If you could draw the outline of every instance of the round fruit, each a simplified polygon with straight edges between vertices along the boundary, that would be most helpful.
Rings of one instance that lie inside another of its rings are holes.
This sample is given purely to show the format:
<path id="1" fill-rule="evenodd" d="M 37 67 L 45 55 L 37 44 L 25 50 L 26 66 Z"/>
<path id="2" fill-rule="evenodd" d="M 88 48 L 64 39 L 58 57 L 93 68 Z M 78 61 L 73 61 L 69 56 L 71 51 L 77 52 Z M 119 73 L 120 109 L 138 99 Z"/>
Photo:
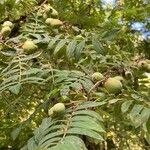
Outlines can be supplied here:
<path id="1" fill-rule="evenodd" d="M 132 72 L 130 71 L 126 71 L 125 74 L 126 79 L 127 78 L 131 78 L 132 76 Z"/>
<path id="2" fill-rule="evenodd" d="M 141 69 L 146 69 L 148 65 L 148 62 L 143 60 L 144 61 L 140 61 L 138 64 L 138 67 Z"/>
<path id="3" fill-rule="evenodd" d="M 38 18 L 39 16 L 40 18 L 43 14 L 39 11 L 37 13 Z"/>
<path id="4" fill-rule="evenodd" d="M 121 82 L 125 81 L 123 80 L 125 79 L 121 76 L 115 76 L 114 79 L 116 79 L 120 81 Z"/>
<path id="5" fill-rule="evenodd" d="M 99 72 L 95 72 L 92 76 L 92 80 L 95 81 L 99 81 L 103 79 L 103 75 Z"/>
<path id="6" fill-rule="evenodd" d="M 146 59 L 146 61 L 149 65 L 150 64 L 150 60 L 148 59 Z"/>
<path id="7" fill-rule="evenodd" d="M 47 5 L 44 6 L 44 11 L 47 13 L 49 13 L 52 8 L 51 6 Z"/>
<path id="8" fill-rule="evenodd" d="M 32 40 L 28 40 L 26 41 L 25 41 L 22 47 L 23 49 L 29 52 L 33 52 L 34 50 L 38 48 L 37 45 L 36 46 Z"/>
<path id="9" fill-rule="evenodd" d="M 1 31 L 2 36 L 7 37 L 11 32 L 11 28 L 8 26 L 6 26 L 2 28 Z"/>
<path id="10" fill-rule="evenodd" d="M 58 16 L 58 12 L 54 9 L 52 9 L 52 11 L 51 15 L 54 17 Z"/>
<path id="11" fill-rule="evenodd" d="M 44 19 L 48 18 L 48 17 L 47 13 L 44 13 L 43 16 Z"/>
<path id="12" fill-rule="evenodd" d="M 7 27 L 13 28 L 13 23 L 9 21 L 5 21 L 2 26 L 4 27 L 9 26 Z"/>
<path id="13" fill-rule="evenodd" d="M 58 103 L 54 105 L 53 108 L 53 112 L 56 113 L 61 113 L 65 111 L 65 105 L 62 103 Z"/>
<path id="14" fill-rule="evenodd" d="M 147 68 L 147 72 L 150 73 L 150 64 L 148 64 Z"/>
<path id="15" fill-rule="evenodd" d="M 48 111 L 48 115 L 51 116 L 52 116 L 54 112 L 53 111 L 53 107 Z"/>
<path id="16" fill-rule="evenodd" d="M 120 92 L 122 88 L 122 83 L 118 80 L 114 78 L 108 78 L 104 85 L 104 86 L 109 93 L 115 94 Z"/>
<path id="17" fill-rule="evenodd" d="M 48 18 L 47 18 L 45 22 L 46 24 L 50 24 L 52 26 L 60 26 L 64 23 L 58 19 Z"/>

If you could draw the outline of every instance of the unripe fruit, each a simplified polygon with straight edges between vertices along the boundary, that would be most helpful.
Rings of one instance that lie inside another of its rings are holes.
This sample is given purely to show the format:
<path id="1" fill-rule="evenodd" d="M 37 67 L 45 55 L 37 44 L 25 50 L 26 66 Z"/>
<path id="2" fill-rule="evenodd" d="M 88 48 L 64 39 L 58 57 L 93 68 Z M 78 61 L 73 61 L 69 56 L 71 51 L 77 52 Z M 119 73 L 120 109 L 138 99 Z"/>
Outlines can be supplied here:
<path id="1" fill-rule="evenodd" d="M 53 107 L 48 111 L 48 115 L 51 116 L 52 116 L 54 112 L 53 111 Z"/>
<path id="2" fill-rule="evenodd" d="M 39 11 L 37 13 L 38 18 L 39 16 L 40 18 L 43 14 Z"/>
<path id="3" fill-rule="evenodd" d="M 29 52 L 33 52 L 34 50 L 38 48 L 37 45 L 36 46 L 32 40 L 28 40 L 26 41 L 25 41 L 22 47 L 23 49 Z"/>
<path id="4" fill-rule="evenodd" d="M 140 61 L 138 64 L 138 67 L 141 69 L 146 69 L 148 65 L 148 62 L 143 60 L 144 61 Z"/>
<path id="5" fill-rule="evenodd" d="M 52 11 L 51 15 L 54 17 L 58 16 L 58 12 L 54 9 L 52 9 Z"/>
<path id="6" fill-rule="evenodd" d="M 44 20 L 45 19 L 49 17 L 48 16 L 45 12 L 43 15 Z"/>
<path id="7" fill-rule="evenodd" d="M 120 92 L 122 88 L 122 83 L 118 80 L 114 78 L 108 78 L 104 85 L 104 86 L 109 93 L 115 94 Z"/>
<path id="8" fill-rule="evenodd" d="M 150 64 L 150 60 L 148 59 L 146 59 L 146 61 L 149 65 Z"/>
<path id="9" fill-rule="evenodd" d="M 53 26 L 60 26 L 64 23 L 58 19 L 48 18 L 47 18 L 45 22 L 45 23 L 50 25 Z"/>
<path id="10" fill-rule="evenodd" d="M 125 72 L 125 76 L 127 79 L 131 79 L 132 77 L 132 72 L 131 71 L 127 71 Z"/>
<path id="11" fill-rule="evenodd" d="M 148 64 L 147 68 L 147 72 L 150 73 L 150 64 Z"/>
<path id="12" fill-rule="evenodd" d="M 58 12 L 52 7 L 49 5 L 45 5 L 44 8 L 44 12 L 48 14 L 49 13 L 54 17 L 58 16 Z"/>
<path id="13" fill-rule="evenodd" d="M 65 110 L 65 105 L 62 103 L 58 103 L 54 105 L 53 108 L 53 112 L 56 113 L 63 113 Z"/>
<path id="14" fill-rule="evenodd" d="M 8 26 L 6 26 L 2 28 L 1 31 L 2 36 L 7 37 L 11 32 L 11 28 Z"/>
<path id="15" fill-rule="evenodd" d="M 49 13 L 52 8 L 53 7 L 45 5 L 44 7 L 44 11 L 47 13 Z"/>
<path id="16" fill-rule="evenodd" d="M 103 75 L 99 72 L 95 72 L 92 76 L 92 80 L 95 81 L 99 81 L 103 79 Z"/>
<path id="17" fill-rule="evenodd" d="M 121 82 L 125 81 L 123 80 L 125 79 L 121 76 L 115 76 L 114 79 L 116 79 L 120 81 Z"/>
<path id="18" fill-rule="evenodd" d="M 2 26 L 4 27 L 9 26 L 7 27 L 13 28 L 13 23 L 9 21 L 5 21 Z"/>

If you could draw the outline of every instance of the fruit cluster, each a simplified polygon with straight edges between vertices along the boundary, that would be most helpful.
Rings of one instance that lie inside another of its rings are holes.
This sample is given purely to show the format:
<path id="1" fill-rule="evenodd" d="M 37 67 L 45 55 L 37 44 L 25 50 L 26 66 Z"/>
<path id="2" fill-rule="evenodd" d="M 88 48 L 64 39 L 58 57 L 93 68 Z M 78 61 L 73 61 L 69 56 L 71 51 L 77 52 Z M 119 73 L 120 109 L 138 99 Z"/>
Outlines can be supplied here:
<path id="1" fill-rule="evenodd" d="M 108 93 L 114 94 L 119 93 L 122 89 L 123 85 L 122 87 L 122 83 L 124 80 L 125 79 L 121 76 L 114 76 L 116 77 L 111 78 L 113 77 L 108 78 L 104 83 L 105 84 L 103 84 L 105 89 L 106 89 Z M 92 78 L 93 82 L 97 82 L 103 80 L 104 76 L 99 72 L 95 72 L 92 76 Z"/>
<path id="2" fill-rule="evenodd" d="M 46 3 L 43 7 L 43 14 L 44 18 L 53 17 L 57 17 L 58 16 L 58 12 L 52 7 L 48 4 L 47 6 Z"/>
<path id="3" fill-rule="evenodd" d="M 8 37 L 12 30 L 14 26 L 12 22 L 8 21 L 5 21 L 2 26 L 1 33 L 2 36 L 4 37 Z"/>
<path id="4" fill-rule="evenodd" d="M 123 84 L 126 78 L 127 79 L 131 79 L 132 81 L 133 77 L 134 79 L 132 71 L 128 70 L 124 72 L 124 75 L 125 79 L 121 76 L 110 77 L 106 79 L 105 78 L 100 72 L 96 72 L 92 74 L 91 79 L 92 77 L 92 81 L 96 83 L 97 82 L 102 81 L 103 85 L 103 86 L 106 90 L 108 93 L 115 94 L 120 93 L 123 88 Z M 146 59 L 146 60 L 137 61 L 139 62 L 135 64 L 135 65 L 138 70 L 139 71 L 143 73 L 148 72 L 146 73 L 150 73 L 150 60 Z"/>
<path id="5" fill-rule="evenodd" d="M 45 22 L 46 24 L 52 26 L 50 27 L 54 27 L 55 25 L 55 27 L 60 26 L 64 23 L 58 19 L 56 19 L 58 16 L 58 12 L 52 7 L 48 4 L 48 5 L 45 4 L 42 9 L 43 10 L 39 10 L 38 15 L 38 16 L 42 16 L 45 20 L 46 18 Z"/>

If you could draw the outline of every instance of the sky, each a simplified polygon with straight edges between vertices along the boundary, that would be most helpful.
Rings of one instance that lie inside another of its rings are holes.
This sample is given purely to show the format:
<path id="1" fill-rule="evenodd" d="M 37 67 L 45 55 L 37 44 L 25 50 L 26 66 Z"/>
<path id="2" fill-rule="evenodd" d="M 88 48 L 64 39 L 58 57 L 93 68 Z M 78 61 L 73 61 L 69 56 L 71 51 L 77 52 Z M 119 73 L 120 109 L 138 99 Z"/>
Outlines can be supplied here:
<path id="1" fill-rule="evenodd" d="M 108 3 L 106 4 L 113 3 L 115 2 L 115 0 L 103 0 L 103 2 Z"/>
<path id="2" fill-rule="evenodd" d="M 140 22 L 134 22 L 131 26 L 132 29 L 135 30 L 140 31 L 143 35 L 144 38 L 150 38 L 150 31 L 145 31 L 146 27 L 145 29 L 145 24 Z M 102 0 L 104 4 L 107 4 L 105 5 L 110 4 L 114 4 L 115 2 L 115 0 Z"/>

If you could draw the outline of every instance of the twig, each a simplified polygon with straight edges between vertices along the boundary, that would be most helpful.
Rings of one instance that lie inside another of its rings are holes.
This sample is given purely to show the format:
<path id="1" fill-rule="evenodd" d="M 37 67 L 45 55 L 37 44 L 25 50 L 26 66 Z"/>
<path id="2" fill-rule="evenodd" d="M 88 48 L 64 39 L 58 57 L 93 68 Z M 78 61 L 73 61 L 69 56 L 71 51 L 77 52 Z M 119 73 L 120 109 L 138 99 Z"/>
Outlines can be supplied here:
<path id="1" fill-rule="evenodd" d="M 95 83 L 94 85 L 89 91 L 87 94 L 87 100 L 90 100 L 90 93 L 102 83 L 104 83 L 102 82 L 106 80 L 106 77 L 101 80 L 97 82 L 96 81 L 96 85 Z"/>

